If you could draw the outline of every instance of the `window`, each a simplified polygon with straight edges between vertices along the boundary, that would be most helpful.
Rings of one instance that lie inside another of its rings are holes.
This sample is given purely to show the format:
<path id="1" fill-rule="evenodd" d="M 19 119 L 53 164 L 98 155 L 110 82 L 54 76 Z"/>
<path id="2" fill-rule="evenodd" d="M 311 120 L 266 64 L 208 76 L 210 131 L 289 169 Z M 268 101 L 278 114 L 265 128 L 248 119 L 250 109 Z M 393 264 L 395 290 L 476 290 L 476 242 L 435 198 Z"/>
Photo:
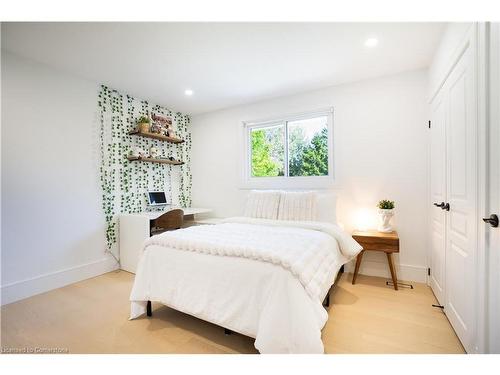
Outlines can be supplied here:
<path id="1" fill-rule="evenodd" d="M 332 109 L 299 115 L 286 116 L 282 119 L 269 121 L 245 122 L 246 158 L 245 174 L 247 184 L 268 187 L 275 185 L 279 187 L 297 186 L 308 180 L 308 186 L 323 179 L 330 179 L 330 185 L 333 181 L 333 162 Z M 274 183 L 279 182 L 279 186 Z"/>

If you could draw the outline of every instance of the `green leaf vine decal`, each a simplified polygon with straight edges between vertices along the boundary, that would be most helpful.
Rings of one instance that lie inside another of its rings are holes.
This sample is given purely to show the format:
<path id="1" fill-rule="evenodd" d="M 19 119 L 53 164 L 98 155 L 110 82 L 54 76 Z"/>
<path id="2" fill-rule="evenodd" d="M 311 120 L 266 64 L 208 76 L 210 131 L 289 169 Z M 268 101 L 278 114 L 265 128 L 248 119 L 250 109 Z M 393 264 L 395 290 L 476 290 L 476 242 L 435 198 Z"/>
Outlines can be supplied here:
<path id="1" fill-rule="evenodd" d="M 106 236 L 107 250 L 117 255 L 118 217 L 119 213 L 134 213 L 145 211 L 147 206 L 146 191 L 151 190 L 165 191 L 171 203 L 185 207 L 191 207 L 191 188 L 192 178 L 190 165 L 191 145 L 190 120 L 189 116 L 181 113 L 175 113 L 164 107 L 151 104 L 147 101 L 134 98 L 102 85 L 98 96 L 98 103 L 100 119 L 100 153 L 101 158 L 100 173 L 100 180 L 102 192 L 102 206 L 106 222 Z M 141 116 L 150 117 L 153 113 L 162 116 L 167 116 L 172 118 L 176 136 L 185 140 L 185 143 L 173 144 L 152 139 L 128 135 L 129 131 L 134 130 L 137 125 L 137 121 Z M 126 158 L 132 147 L 138 147 L 148 152 L 153 145 L 158 149 L 162 157 L 173 157 L 186 163 L 181 166 L 141 162 L 130 162 Z"/>

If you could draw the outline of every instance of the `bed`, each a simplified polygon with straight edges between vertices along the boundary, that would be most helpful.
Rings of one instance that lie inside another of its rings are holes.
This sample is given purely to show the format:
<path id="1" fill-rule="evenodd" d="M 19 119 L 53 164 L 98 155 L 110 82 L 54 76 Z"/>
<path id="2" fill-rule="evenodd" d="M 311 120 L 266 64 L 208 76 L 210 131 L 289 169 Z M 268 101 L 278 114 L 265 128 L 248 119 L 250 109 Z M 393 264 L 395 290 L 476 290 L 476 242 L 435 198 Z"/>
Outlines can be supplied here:
<path id="1" fill-rule="evenodd" d="M 131 295 L 131 320 L 147 312 L 150 301 L 155 301 L 233 331 L 255 338 L 255 347 L 261 353 L 324 353 L 321 338 L 321 331 L 329 316 L 322 304 L 343 265 L 358 254 L 362 247 L 333 222 L 309 220 L 317 215 L 314 208 L 318 202 L 315 194 L 309 206 L 305 199 L 287 206 L 282 192 L 259 192 L 254 203 L 250 197 L 244 217 L 227 218 L 221 224 L 197 226 L 153 236 L 145 242 Z M 296 214 L 306 210 L 308 215 Z M 269 194 L 274 195 L 274 199 L 269 200 Z"/>

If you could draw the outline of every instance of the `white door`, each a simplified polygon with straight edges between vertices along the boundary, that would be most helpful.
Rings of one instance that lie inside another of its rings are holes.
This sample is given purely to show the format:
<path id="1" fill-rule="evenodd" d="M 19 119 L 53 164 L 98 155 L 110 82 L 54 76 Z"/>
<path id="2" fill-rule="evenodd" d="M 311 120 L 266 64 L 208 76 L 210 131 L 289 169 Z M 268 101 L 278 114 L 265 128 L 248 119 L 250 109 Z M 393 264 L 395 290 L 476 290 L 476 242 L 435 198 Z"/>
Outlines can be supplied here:
<path id="1" fill-rule="evenodd" d="M 430 284 L 433 291 L 440 304 L 444 304 L 445 292 L 445 249 L 446 211 L 435 205 L 446 202 L 446 135 L 445 131 L 446 111 L 445 105 L 442 94 L 438 94 L 431 104 L 430 165 L 430 197 L 431 201 L 430 230 L 431 235 L 430 242 L 431 251 L 430 258 Z"/>
<path id="2" fill-rule="evenodd" d="M 476 95 L 473 52 L 473 47 L 469 45 L 452 71 L 443 87 L 447 112 L 446 128 L 447 148 L 446 168 L 447 172 L 447 200 L 450 206 L 446 221 L 446 283 L 445 312 L 465 348 L 468 352 L 472 352 L 475 324 L 475 313 L 476 299 L 475 291 L 476 269 L 477 227 L 479 221 L 476 209 L 477 193 L 477 167 L 476 144 L 477 140 L 476 107 L 474 99 Z"/>
<path id="3" fill-rule="evenodd" d="M 491 77 L 490 81 L 491 85 L 490 124 L 490 142 L 489 147 L 490 151 L 489 158 L 490 162 L 489 179 L 489 205 L 486 215 L 495 214 L 500 215 L 500 101 L 500 24 L 496 23 L 491 24 L 490 54 L 491 58 Z M 488 346 L 487 351 L 490 353 L 500 353 L 500 227 L 494 228 L 490 226 L 487 230 L 487 257 L 489 266 L 488 325 Z"/>

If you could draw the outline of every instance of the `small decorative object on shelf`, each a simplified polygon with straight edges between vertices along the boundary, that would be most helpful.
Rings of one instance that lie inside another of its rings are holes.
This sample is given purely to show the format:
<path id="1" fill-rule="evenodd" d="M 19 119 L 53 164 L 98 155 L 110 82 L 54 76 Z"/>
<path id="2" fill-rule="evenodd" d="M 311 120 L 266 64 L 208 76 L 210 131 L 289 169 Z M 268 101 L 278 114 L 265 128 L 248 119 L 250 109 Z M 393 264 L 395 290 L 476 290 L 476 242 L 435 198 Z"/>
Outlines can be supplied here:
<path id="1" fill-rule="evenodd" d="M 150 126 L 151 120 L 148 118 L 150 117 L 142 116 L 137 121 L 138 126 L 137 128 L 139 132 L 149 132 L 150 130 Z"/>
<path id="2" fill-rule="evenodd" d="M 134 146 L 130 149 L 129 155 L 132 157 L 134 157 L 138 158 L 146 156 L 146 152 L 142 149 L 140 147 Z"/>
<path id="3" fill-rule="evenodd" d="M 159 155 L 159 151 L 156 147 L 152 146 L 149 151 L 149 157 L 153 158 L 157 158 Z"/>
<path id="4" fill-rule="evenodd" d="M 159 116 L 153 113 L 152 116 L 153 121 L 153 125 L 158 129 L 157 133 L 167 137 L 173 137 L 173 134 L 172 121 L 171 117 L 165 117 Z"/>
<path id="5" fill-rule="evenodd" d="M 162 129 L 157 123 L 153 123 L 151 126 L 151 133 L 156 134 L 164 135 L 162 133 Z"/>
<path id="6" fill-rule="evenodd" d="M 169 137 L 175 138 L 175 133 L 173 129 L 169 129 L 167 134 L 168 134 Z"/>
<path id="7" fill-rule="evenodd" d="M 386 200 L 380 200 L 377 206 L 379 209 L 379 214 L 381 221 L 377 231 L 385 233 L 392 232 L 393 230 L 392 226 L 390 225 L 390 221 L 394 214 L 394 201 Z"/>

